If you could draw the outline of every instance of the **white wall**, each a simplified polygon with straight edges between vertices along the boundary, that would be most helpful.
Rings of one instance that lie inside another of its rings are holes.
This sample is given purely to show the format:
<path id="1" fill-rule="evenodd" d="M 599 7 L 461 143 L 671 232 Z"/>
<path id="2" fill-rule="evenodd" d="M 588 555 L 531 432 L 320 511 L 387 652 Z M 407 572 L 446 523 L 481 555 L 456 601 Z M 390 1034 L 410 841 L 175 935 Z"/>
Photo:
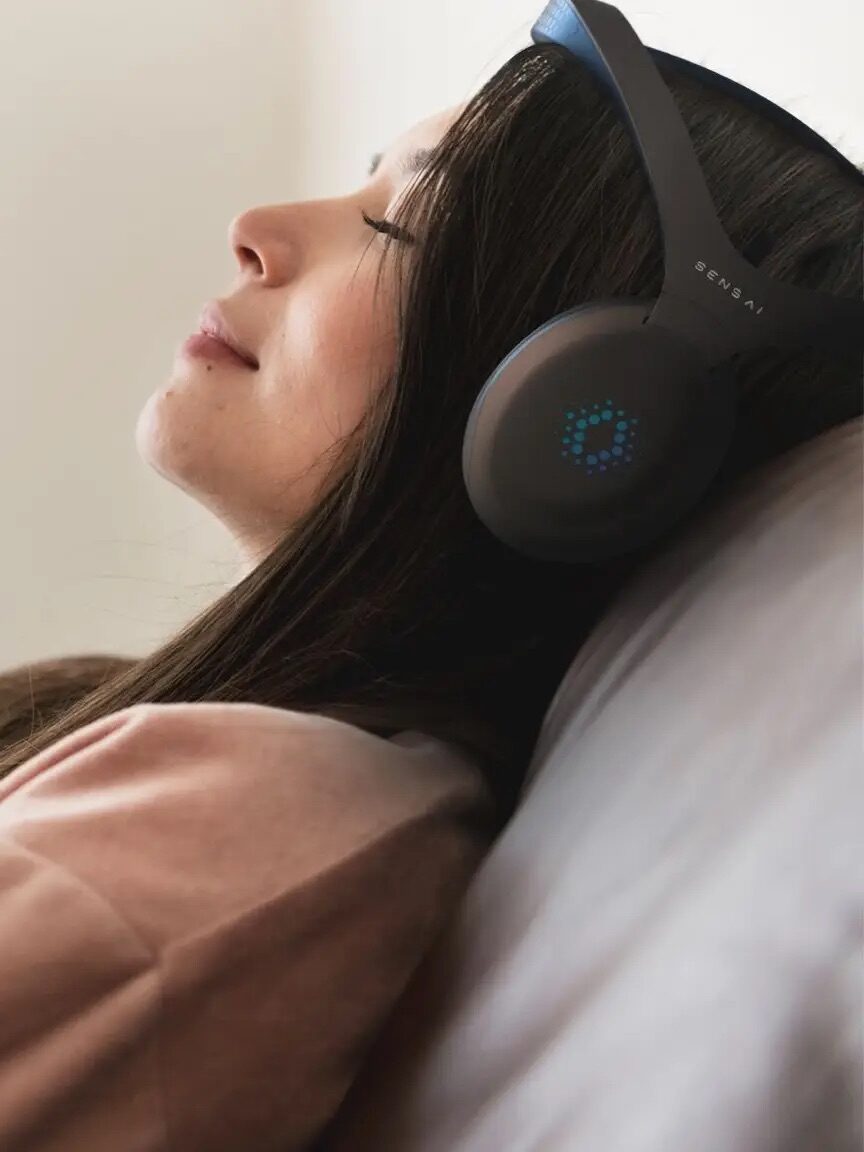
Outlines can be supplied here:
<path id="1" fill-rule="evenodd" d="M 150 391 L 161 383 L 205 300 L 226 293 L 236 274 L 226 232 L 232 216 L 252 204 L 338 193 L 361 184 L 370 152 L 381 149 L 412 122 L 468 96 L 505 58 L 525 44 L 542 0 L 319 0 L 314 4 L 290 0 L 152 0 L 136 6 L 122 0 L 4 0 L 0 25 L 0 137 L 4 151 L 0 196 L 0 335 L 4 351 L 0 393 L 0 526 L 3 564 L 0 603 L 0 669 L 23 660 L 88 650 L 143 654 L 220 593 L 236 577 L 236 558 L 226 533 L 210 515 L 143 465 L 133 445 L 134 422 Z M 804 0 L 622 0 L 621 6 L 645 41 L 727 72 L 791 108 L 860 162 L 864 159 L 864 88 L 858 56 L 864 37 L 864 7 L 859 0 L 822 0 L 816 20 Z"/>

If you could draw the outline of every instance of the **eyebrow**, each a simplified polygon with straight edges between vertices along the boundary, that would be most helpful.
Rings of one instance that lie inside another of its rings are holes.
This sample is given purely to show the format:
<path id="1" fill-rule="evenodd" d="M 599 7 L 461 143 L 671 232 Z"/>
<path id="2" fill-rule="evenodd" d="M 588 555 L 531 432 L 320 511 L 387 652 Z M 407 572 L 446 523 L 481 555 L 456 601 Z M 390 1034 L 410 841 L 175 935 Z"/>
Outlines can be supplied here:
<path id="1" fill-rule="evenodd" d="M 400 161 L 399 170 L 403 176 L 409 176 L 420 171 L 430 158 L 432 154 L 432 149 L 420 148 L 411 151 Z M 372 155 L 368 173 L 370 177 L 374 175 L 383 159 L 383 153 L 379 152 Z"/>

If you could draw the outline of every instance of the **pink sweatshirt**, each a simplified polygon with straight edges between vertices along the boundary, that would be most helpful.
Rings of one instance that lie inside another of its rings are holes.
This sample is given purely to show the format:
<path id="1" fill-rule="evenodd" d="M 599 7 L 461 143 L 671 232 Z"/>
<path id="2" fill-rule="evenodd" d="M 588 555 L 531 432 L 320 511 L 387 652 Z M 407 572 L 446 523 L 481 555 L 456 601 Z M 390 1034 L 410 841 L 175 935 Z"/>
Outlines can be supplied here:
<path id="1" fill-rule="evenodd" d="M 30 759 L 0 783 L 0 1151 L 15 1152 L 283 1152 L 307 1148 L 338 1108 L 372 1041 L 490 844 L 491 803 L 478 769 L 449 745 L 412 731 L 386 740 L 330 718 L 250 704 L 138 704 L 91 723 Z"/>

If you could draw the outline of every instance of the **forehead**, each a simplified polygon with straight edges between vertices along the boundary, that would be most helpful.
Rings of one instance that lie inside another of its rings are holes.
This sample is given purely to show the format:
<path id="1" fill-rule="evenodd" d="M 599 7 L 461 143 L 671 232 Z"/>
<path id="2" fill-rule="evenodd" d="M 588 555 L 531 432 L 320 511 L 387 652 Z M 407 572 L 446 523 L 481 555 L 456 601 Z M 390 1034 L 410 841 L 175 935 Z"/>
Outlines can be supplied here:
<path id="1" fill-rule="evenodd" d="M 465 105 L 458 105 L 444 110 L 418 122 L 401 133 L 387 148 L 387 156 L 395 158 L 417 149 L 431 148 L 435 146 L 458 117 Z"/>

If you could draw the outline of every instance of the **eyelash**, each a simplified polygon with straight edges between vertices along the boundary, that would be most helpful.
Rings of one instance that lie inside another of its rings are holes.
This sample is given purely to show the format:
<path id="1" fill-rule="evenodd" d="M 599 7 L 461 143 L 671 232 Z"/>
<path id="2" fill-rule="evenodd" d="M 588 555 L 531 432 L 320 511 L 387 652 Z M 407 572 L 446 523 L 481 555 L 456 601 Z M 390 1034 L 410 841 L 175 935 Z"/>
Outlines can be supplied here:
<path id="1" fill-rule="evenodd" d="M 408 231 L 386 220 L 376 220 L 370 217 L 363 210 L 362 214 L 364 221 L 371 227 L 380 232 L 392 235 L 395 239 L 409 244 L 414 242 L 414 239 Z"/>

